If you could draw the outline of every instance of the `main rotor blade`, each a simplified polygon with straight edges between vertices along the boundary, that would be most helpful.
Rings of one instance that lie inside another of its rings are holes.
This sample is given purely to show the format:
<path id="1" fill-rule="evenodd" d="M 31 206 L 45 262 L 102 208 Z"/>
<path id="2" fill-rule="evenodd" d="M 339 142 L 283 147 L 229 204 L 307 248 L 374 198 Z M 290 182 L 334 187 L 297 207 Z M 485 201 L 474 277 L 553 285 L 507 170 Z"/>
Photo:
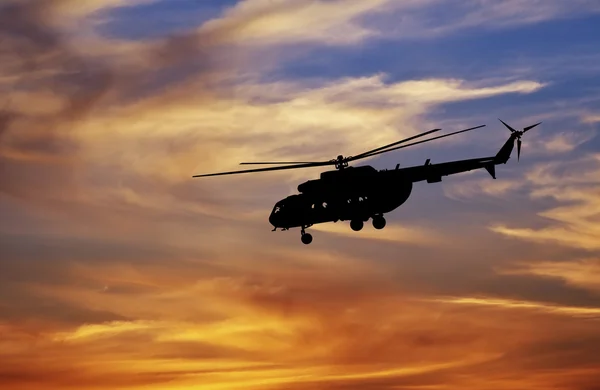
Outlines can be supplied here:
<path id="1" fill-rule="evenodd" d="M 191 176 L 194 178 L 201 177 L 216 176 L 238 174 L 245 173 L 249 173 L 269 171 L 292 169 L 306 168 L 322 166 L 331 165 L 336 163 L 334 162 L 328 161 L 326 162 L 320 162 L 314 163 L 285 166 L 274 167 L 245 170 L 225 172 L 208 174 L 197 175 Z"/>
<path id="2" fill-rule="evenodd" d="M 352 161 L 366 157 L 371 154 L 378 151 L 412 140 L 441 130 L 442 129 L 435 129 L 419 134 L 410 137 L 393 143 L 365 152 L 358 155 L 347 158 L 347 161 Z"/>
<path id="3" fill-rule="evenodd" d="M 239 164 L 242 165 L 264 165 L 291 164 L 305 164 L 322 163 L 320 162 L 243 162 Z"/>
<path id="4" fill-rule="evenodd" d="M 474 127 L 467 129 L 462 130 L 436 137 L 412 143 L 406 145 L 402 145 L 391 149 L 380 151 L 373 153 L 370 154 L 364 157 L 370 157 L 387 152 L 396 150 L 407 147 L 412 146 L 423 143 L 442 138 L 473 130 L 483 127 L 487 126 L 485 125 L 479 125 L 481 126 Z"/>

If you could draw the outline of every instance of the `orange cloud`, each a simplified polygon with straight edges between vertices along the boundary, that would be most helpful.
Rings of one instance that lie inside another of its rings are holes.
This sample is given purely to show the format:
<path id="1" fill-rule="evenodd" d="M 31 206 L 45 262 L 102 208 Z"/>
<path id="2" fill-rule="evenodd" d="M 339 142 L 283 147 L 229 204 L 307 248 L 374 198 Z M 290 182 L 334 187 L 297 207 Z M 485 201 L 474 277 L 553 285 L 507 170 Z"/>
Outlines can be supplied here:
<path id="1" fill-rule="evenodd" d="M 448 298 L 438 300 L 441 302 L 457 304 L 489 306 L 510 309 L 531 309 L 554 313 L 578 316 L 597 318 L 600 314 L 600 308 L 572 307 L 557 306 L 533 302 L 518 301 L 502 299 L 478 298 Z"/>
<path id="2" fill-rule="evenodd" d="M 24 340 L 11 331 L 8 341 L 19 344 L 20 350 L 4 348 L 2 357 L 10 362 L 10 373 L 21 373 L 21 378 L 3 382 L 46 389 L 61 388 L 76 379 L 80 388 L 110 388 L 116 385 L 126 388 L 164 388 L 167 382 L 171 388 L 186 389 L 202 386 L 218 388 L 294 388 L 298 389 L 411 385 L 464 386 L 475 388 L 517 388 L 523 385 L 506 378 L 506 372 L 521 373 L 531 369 L 527 386 L 543 386 L 574 378 L 597 378 L 598 372 L 590 369 L 578 371 L 578 361 L 555 360 L 554 355 L 576 347 L 579 359 L 594 360 L 594 347 L 584 349 L 569 344 L 575 337 L 593 342 L 597 336 L 595 322 L 583 322 L 575 316 L 599 312 L 575 310 L 501 300 L 464 298 L 432 300 L 413 297 L 400 291 L 372 266 L 372 271 L 319 277 L 321 265 L 310 274 L 297 278 L 292 274 L 278 277 L 279 284 L 270 284 L 268 278 L 211 278 L 195 284 L 191 274 L 184 283 L 168 283 L 164 271 L 146 273 L 158 289 L 149 294 L 116 293 L 113 300 L 101 299 L 103 292 L 69 291 L 67 295 L 73 300 L 92 307 L 107 304 L 138 319 L 91 324 L 38 334 L 35 349 L 24 348 Z M 557 313 L 576 317 L 554 317 Z M 492 305 L 495 311 L 479 308 Z"/>
<path id="3" fill-rule="evenodd" d="M 580 361 L 593 362 L 596 355 L 593 344 L 597 337 L 598 307 L 585 307 L 495 298 L 423 296 L 410 291 L 413 285 L 403 285 L 394 275 L 395 264 L 319 250 L 307 254 L 289 249 L 271 252 L 271 257 L 247 250 L 243 253 L 232 252 L 231 258 L 218 264 L 197 258 L 186 261 L 180 258 L 137 264 L 124 260 L 108 263 L 70 263 L 66 274 L 78 283 L 55 285 L 27 283 L 27 291 L 48 302 L 60 302 L 60 306 L 107 312 L 120 319 L 57 323 L 32 329 L 27 336 L 9 322 L 4 328 L 7 335 L 1 357 L 14 377 L 4 383 L 48 389 L 60 388 L 75 380 L 81 388 L 165 388 L 189 389 L 200 386 L 219 388 L 318 388 L 402 386 L 422 385 L 481 388 L 520 388 L 525 370 L 532 370 L 527 380 L 529 386 L 546 386 L 566 380 L 591 380 L 600 374 L 592 369 L 578 371 Z M 572 343 L 576 339 L 588 340 L 589 349 Z M 506 371 L 522 378 L 520 383 L 506 378 Z M 38 341 L 28 349 L 27 339 Z"/>
<path id="4" fill-rule="evenodd" d="M 187 34 L 141 43 L 110 41 L 99 36 L 63 38 L 73 23 L 124 2 L 14 2 L 0 14 L 0 35 L 22 29 L 23 53 L 11 51 L 17 41 L 2 41 L 0 84 L 11 90 L 11 102 L 0 117 L 0 211 L 7 222 L 0 230 L 0 387 L 24 389 L 230 389 L 451 388 L 494 389 L 566 387 L 581 388 L 599 378 L 597 315 L 600 305 L 593 294 L 596 278 L 592 267 L 533 261 L 531 253 L 509 251 L 488 231 L 467 226 L 462 219 L 392 222 L 375 236 L 367 227 L 358 240 L 345 224 L 316 226 L 328 237 L 309 248 L 299 247 L 296 234 L 274 238 L 265 219 L 274 201 L 295 190 L 298 181 L 316 174 L 311 172 L 211 181 L 191 181 L 191 173 L 228 168 L 243 159 L 274 158 L 323 158 L 368 149 L 429 128 L 422 116 L 441 103 L 541 90 L 545 84 L 527 80 L 508 83 L 474 83 L 446 78 L 387 83 L 385 75 L 327 81 L 265 83 L 249 75 L 242 48 L 224 52 L 212 49 L 224 43 L 322 41 L 340 45 L 363 39 L 373 32 L 356 25 L 354 19 L 381 7 L 383 2 L 317 2 L 310 5 L 249 1 Z M 565 240 L 575 247 L 574 233 L 585 229 L 588 247 L 595 231 L 589 212 L 596 204 L 586 188 L 556 192 L 557 177 L 570 185 L 595 183 L 597 172 L 578 170 L 574 180 L 559 176 L 547 166 L 528 175 L 538 194 L 582 203 L 545 214 L 566 225 Z M 520 186 L 515 182 L 497 182 L 485 192 L 504 196 Z M 529 267 L 508 273 L 514 253 Z M 161 71 L 181 76 L 160 84 Z M 64 78 L 73 68 L 83 78 Z M 437 223 L 446 223 L 452 226 L 440 234 Z M 303 37 L 300 27 L 309 22 L 311 27 Z M 203 61 L 189 72 L 198 54 Z M 570 285 L 554 279 L 561 273 Z"/>

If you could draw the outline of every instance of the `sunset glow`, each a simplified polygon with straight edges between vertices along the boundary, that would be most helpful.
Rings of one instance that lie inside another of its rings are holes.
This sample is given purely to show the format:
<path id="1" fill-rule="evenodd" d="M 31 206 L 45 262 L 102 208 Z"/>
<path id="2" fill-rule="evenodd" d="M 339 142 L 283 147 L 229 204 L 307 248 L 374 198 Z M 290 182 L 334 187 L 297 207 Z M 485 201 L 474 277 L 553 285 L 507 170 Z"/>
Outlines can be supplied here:
<path id="1" fill-rule="evenodd" d="M 0 0 L 0 365 L 0 389 L 15 390 L 188 390 L 197 389 L 338 390 L 345 389 L 593 390 L 600 384 L 600 93 L 600 2 L 593 0 L 459 0 L 306 0 Z M 359 233 L 343 222 L 312 226 L 313 244 L 302 245 L 299 229 L 272 232 L 268 217 L 275 203 L 328 168 L 191 179 L 191 175 L 240 169 L 240 161 L 309 161 L 352 155 L 438 127 L 446 133 L 486 123 L 486 128 L 357 162 L 382 169 L 495 155 L 510 134 L 498 118 L 519 129 L 540 121 L 544 123 L 523 136 L 522 156 L 497 167 L 495 181 L 482 169 L 444 178 L 442 183 L 416 183 L 409 201 L 388 215 L 385 230 L 375 230 L 369 221 Z"/>

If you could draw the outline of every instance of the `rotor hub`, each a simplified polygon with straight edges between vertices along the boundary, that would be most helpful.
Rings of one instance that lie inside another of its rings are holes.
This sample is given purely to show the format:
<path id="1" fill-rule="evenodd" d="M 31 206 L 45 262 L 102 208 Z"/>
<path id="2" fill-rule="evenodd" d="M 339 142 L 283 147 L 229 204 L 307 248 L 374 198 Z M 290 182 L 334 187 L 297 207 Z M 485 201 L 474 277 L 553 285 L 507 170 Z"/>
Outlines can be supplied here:
<path id="1" fill-rule="evenodd" d="M 333 160 L 335 163 L 335 168 L 339 170 L 341 170 L 347 167 L 348 167 L 348 162 L 346 157 L 345 159 L 343 155 L 340 155 L 336 158 L 338 159 Z"/>
<path id="2" fill-rule="evenodd" d="M 522 141 L 521 140 L 522 135 L 528 131 L 542 123 L 540 122 L 539 122 L 533 125 L 525 127 L 523 130 L 519 131 L 513 128 L 500 119 L 499 119 L 502 124 L 512 133 L 511 137 L 514 137 L 513 140 L 516 139 L 517 143 L 517 159 L 519 160 L 520 158 Z"/>

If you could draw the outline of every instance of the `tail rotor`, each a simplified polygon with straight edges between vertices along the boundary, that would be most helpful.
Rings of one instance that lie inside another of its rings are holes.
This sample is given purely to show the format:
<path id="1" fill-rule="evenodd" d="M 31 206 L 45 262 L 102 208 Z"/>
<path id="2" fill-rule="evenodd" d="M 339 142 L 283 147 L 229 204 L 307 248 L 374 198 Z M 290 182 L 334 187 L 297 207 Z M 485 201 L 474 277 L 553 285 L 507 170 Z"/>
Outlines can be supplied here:
<path id="1" fill-rule="evenodd" d="M 519 131 L 516 130 L 506 123 L 500 119 L 499 119 L 508 130 L 516 137 L 517 141 L 517 151 L 518 161 L 520 158 L 522 140 L 521 142 L 521 136 L 528 131 L 532 129 L 542 123 L 542 122 L 537 123 L 533 125 L 528 126 Z"/>

